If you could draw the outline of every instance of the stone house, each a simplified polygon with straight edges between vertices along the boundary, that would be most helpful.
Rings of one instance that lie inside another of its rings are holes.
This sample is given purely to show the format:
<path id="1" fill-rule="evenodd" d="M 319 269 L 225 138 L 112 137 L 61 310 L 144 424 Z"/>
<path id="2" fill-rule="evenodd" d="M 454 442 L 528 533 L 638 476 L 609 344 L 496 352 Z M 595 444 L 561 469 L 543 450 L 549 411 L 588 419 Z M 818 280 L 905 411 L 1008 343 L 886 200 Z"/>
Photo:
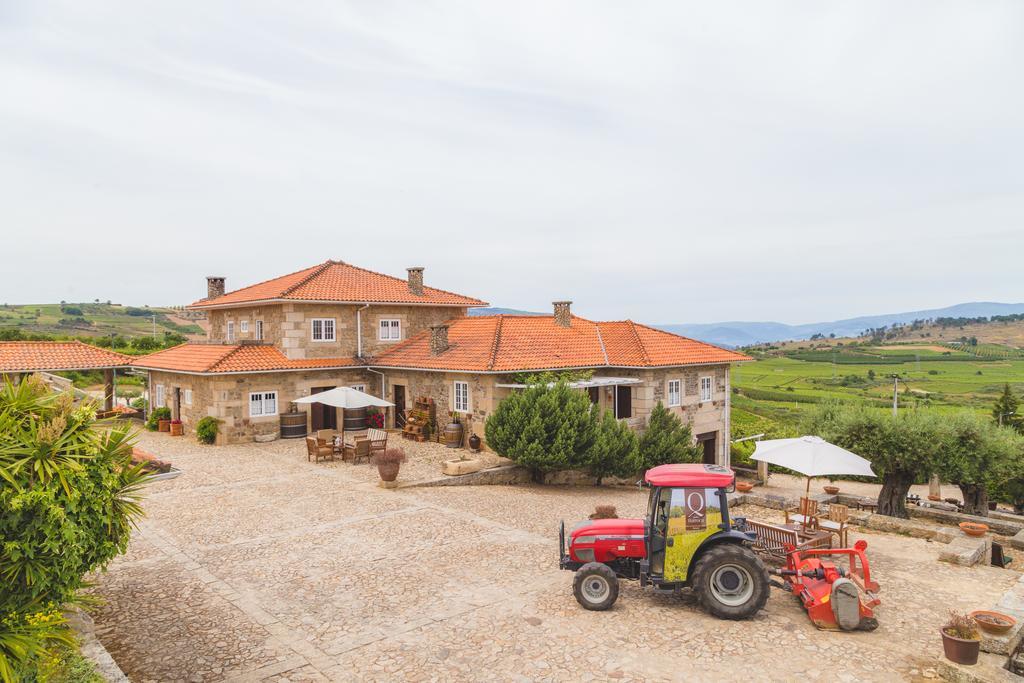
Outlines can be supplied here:
<path id="1" fill-rule="evenodd" d="M 279 416 L 295 399 L 340 385 L 357 387 L 396 403 L 388 427 L 399 427 L 416 396 L 434 398 L 439 423 L 452 411 L 461 414 L 471 431 L 483 436 L 484 420 L 509 392 L 521 389 L 527 375 L 548 371 L 587 371 L 573 385 L 588 393 L 595 404 L 640 429 L 659 400 L 686 420 L 705 449 L 705 461 L 728 463 L 729 421 L 729 364 L 749 359 L 744 355 L 628 321 L 595 322 L 572 315 L 569 301 L 555 302 L 552 316 L 467 316 L 468 309 L 488 305 L 482 300 L 424 286 L 423 268 L 410 268 L 404 280 L 332 260 L 310 268 L 227 293 L 223 277 L 207 277 L 207 297 L 190 305 L 189 309 L 205 311 L 209 324 L 209 342 L 185 344 L 136 359 L 134 367 L 147 370 L 153 405 L 168 405 L 190 430 L 198 419 L 208 414 L 222 420 L 221 437 L 226 442 L 273 436 L 279 431 Z M 338 427 L 335 410 L 315 404 L 307 407 L 307 429 Z"/>

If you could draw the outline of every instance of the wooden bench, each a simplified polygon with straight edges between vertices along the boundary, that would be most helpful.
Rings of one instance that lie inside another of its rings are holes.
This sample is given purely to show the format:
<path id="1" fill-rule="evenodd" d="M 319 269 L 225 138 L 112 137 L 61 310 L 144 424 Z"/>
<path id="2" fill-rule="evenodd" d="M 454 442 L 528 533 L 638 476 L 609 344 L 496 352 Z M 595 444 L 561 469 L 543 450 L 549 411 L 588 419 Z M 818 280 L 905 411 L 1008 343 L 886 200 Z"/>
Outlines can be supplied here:
<path id="1" fill-rule="evenodd" d="M 750 530 L 754 531 L 757 537 L 753 547 L 757 550 L 776 557 L 785 557 L 791 548 L 798 550 L 823 547 L 831 547 L 831 536 L 828 532 L 801 535 L 796 529 L 759 522 L 748 519 L 746 523 Z"/>

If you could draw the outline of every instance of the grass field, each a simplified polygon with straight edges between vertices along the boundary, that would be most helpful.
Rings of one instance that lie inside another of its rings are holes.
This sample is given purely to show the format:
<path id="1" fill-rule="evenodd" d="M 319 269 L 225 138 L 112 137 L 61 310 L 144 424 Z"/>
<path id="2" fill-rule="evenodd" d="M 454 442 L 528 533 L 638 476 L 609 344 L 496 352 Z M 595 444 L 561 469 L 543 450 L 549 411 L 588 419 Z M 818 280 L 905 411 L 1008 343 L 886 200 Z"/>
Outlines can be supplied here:
<path id="1" fill-rule="evenodd" d="M 173 314 L 172 309 L 160 308 L 138 308 L 102 303 L 68 303 L 64 304 L 33 304 L 23 305 L 5 304 L 0 307 L 0 331 L 7 329 L 17 329 L 27 335 L 43 335 L 101 337 L 117 334 L 123 337 L 152 336 L 154 329 L 153 315 L 157 336 L 167 331 L 185 335 L 203 335 L 203 330 L 196 324 L 181 324 L 172 320 L 168 316 Z"/>
<path id="2" fill-rule="evenodd" d="M 801 417 L 817 404 L 833 398 L 891 410 L 893 395 L 893 373 L 899 376 L 898 402 L 900 410 L 929 410 L 940 412 L 968 410 L 989 416 L 993 403 L 1007 382 L 1018 395 L 1024 393 L 1024 359 L 1017 348 L 988 344 L 962 351 L 931 347 L 925 348 L 887 344 L 881 347 L 857 347 L 853 349 L 801 349 L 792 347 L 764 356 L 755 362 L 734 366 L 732 373 L 733 398 L 732 435 L 734 439 L 765 432 L 769 438 L 781 438 L 798 435 Z M 753 448 L 741 447 L 741 453 Z"/>

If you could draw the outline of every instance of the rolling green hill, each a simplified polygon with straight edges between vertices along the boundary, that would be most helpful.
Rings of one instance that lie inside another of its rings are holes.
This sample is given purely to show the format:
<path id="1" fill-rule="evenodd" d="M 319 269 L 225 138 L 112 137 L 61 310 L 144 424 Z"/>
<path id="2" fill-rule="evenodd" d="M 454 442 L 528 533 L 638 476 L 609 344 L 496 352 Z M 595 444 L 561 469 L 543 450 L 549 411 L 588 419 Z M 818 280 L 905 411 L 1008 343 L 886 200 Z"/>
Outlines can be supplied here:
<path id="1" fill-rule="evenodd" d="M 59 304 L 33 304 L 23 305 L 5 304 L 0 307 L 0 339 L 6 338 L 61 337 L 100 338 L 115 335 L 126 338 L 154 336 L 154 315 L 156 336 L 162 336 L 165 332 L 188 336 L 204 336 L 203 329 L 196 324 L 177 322 L 168 317 L 175 311 L 165 308 L 138 308 L 109 303 L 63 303 Z"/>

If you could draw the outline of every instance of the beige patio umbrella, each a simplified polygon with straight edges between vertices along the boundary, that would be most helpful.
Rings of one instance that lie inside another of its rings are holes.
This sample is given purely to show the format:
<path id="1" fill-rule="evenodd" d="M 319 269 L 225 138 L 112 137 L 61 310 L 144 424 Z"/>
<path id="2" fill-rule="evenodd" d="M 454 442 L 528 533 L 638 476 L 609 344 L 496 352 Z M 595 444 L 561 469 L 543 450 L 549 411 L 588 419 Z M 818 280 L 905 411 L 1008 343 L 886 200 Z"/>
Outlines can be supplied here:
<path id="1" fill-rule="evenodd" d="M 808 496 L 811 477 L 819 476 L 848 475 L 875 476 L 869 461 L 862 457 L 816 436 L 805 436 L 797 438 L 766 440 L 758 442 L 752 459 L 777 465 L 801 473 L 807 477 L 807 492 Z"/>
<path id="2" fill-rule="evenodd" d="M 372 406 L 385 408 L 394 406 L 393 403 L 350 387 L 341 386 L 325 391 L 296 399 L 293 403 L 304 404 L 320 403 L 343 409 L 363 408 Z"/>

